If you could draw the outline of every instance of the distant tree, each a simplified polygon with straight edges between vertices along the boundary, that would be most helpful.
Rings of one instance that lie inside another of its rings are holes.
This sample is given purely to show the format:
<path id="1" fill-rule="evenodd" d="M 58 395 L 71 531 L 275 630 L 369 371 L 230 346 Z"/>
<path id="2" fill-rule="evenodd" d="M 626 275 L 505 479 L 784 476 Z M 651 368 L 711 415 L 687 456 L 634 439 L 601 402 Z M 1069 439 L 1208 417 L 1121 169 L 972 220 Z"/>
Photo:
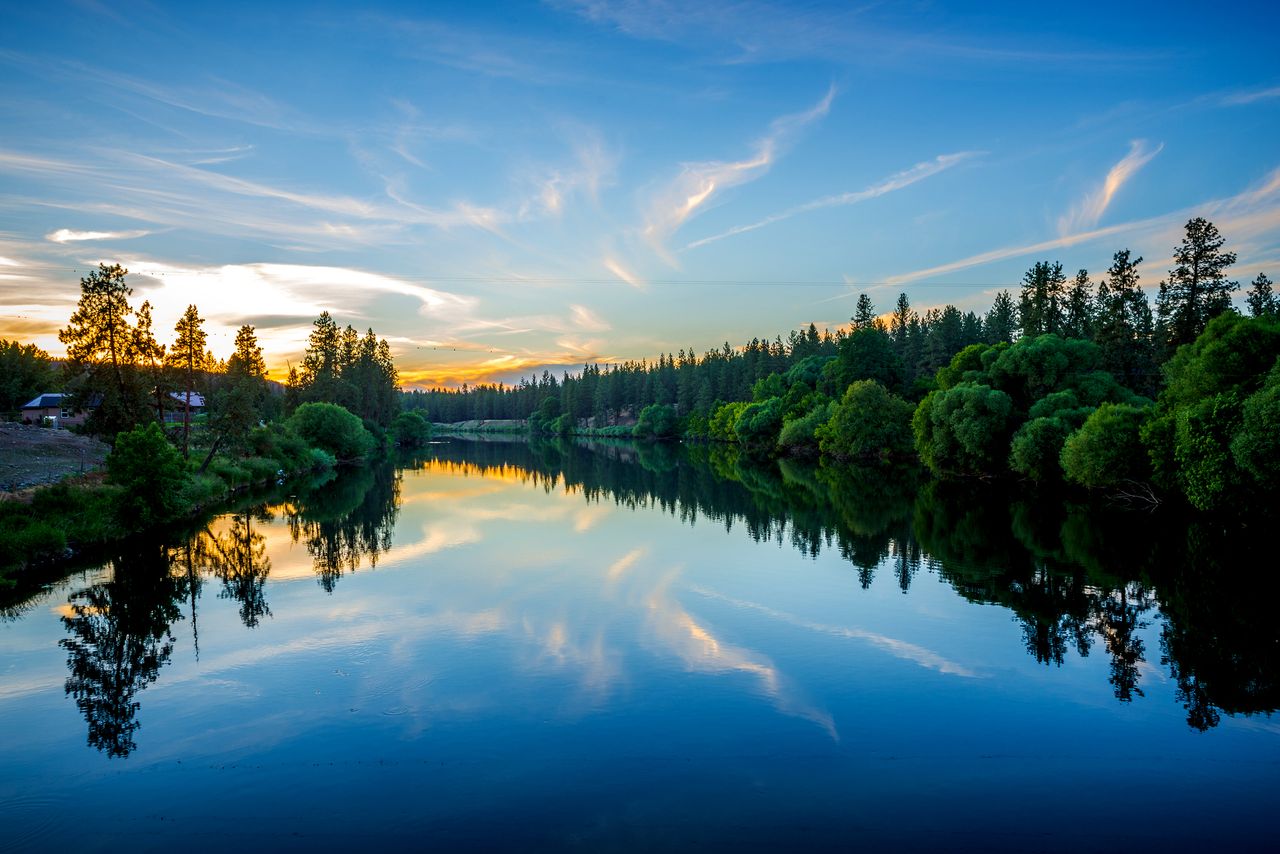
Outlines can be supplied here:
<path id="1" fill-rule="evenodd" d="M 168 351 L 166 359 L 168 365 L 183 377 L 183 430 L 182 453 L 184 457 L 188 454 L 191 418 L 191 394 L 197 389 L 197 374 L 203 371 L 206 365 L 205 348 L 207 337 L 202 328 L 204 322 L 194 305 L 190 304 L 175 326 L 176 339 Z"/>
<path id="2" fill-rule="evenodd" d="M 0 340 L 0 415 L 16 414 L 20 408 L 37 395 L 52 390 L 56 379 L 49 354 L 33 344 L 22 344 L 16 341 Z"/>
<path id="3" fill-rule="evenodd" d="M 209 403 L 211 425 L 215 437 L 209 455 L 211 459 L 215 450 L 225 443 L 235 448 L 243 448 L 251 429 L 265 418 L 269 395 L 265 375 L 265 364 L 254 327 L 245 324 L 238 330 L 233 354 L 227 361 L 218 393 Z"/>
<path id="4" fill-rule="evenodd" d="M 1140 392 L 1150 392 L 1155 384 L 1155 365 L 1152 349 L 1152 317 L 1148 301 L 1139 284 L 1138 266 L 1143 258 L 1132 258 L 1129 249 L 1115 252 L 1112 265 L 1099 285 L 1096 306 L 1094 339 L 1102 352 L 1103 368 L 1111 372 L 1123 384 Z"/>
<path id="5" fill-rule="evenodd" d="M 296 377 L 299 401 L 319 401 L 336 402 L 342 361 L 341 353 L 342 335 L 329 312 L 325 311 L 314 321 L 301 367 Z"/>
<path id="6" fill-rule="evenodd" d="M 152 327 L 151 304 L 145 300 L 137 312 L 137 321 L 133 329 L 130 347 L 130 361 L 134 362 L 147 378 L 151 386 L 156 408 L 156 421 L 164 422 L 163 397 L 165 390 L 165 347 L 156 340 Z"/>
<path id="7" fill-rule="evenodd" d="M 931 392 L 916 409 L 912 421 L 916 449 L 922 461 L 936 474 L 974 474 L 979 475 L 1002 472 L 1006 469 L 1009 444 L 1015 417 L 1011 398 L 1004 392 L 980 384 L 962 383 L 950 389 Z"/>
<path id="8" fill-rule="evenodd" d="M 675 437 L 678 431 L 679 420 L 673 407 L 663 404 L 651 404 L 640 411 L 633 433 L 637 438 L 667 439 Z"/>
<path id="9" fill-rule="evenodd" d="M 911 308 L 909 300 L 905 292 L 899 294 L 890 323 L 890 334 L 899 356 L 905 358 L 908 341 L 908 334 L 912 318 L 914 314 Z"/>
<path id="10" fill-rule="evenodd" d="M 139 420 L 143 407 L 132 370 L 131 347 L 133 335 L 128 317 L 134 312 L 127 301 L 132 292 L 125 280 L 128 271 L 119 265 L 100 264 L 99 269 L 82 278 L 80 300 L 66 327 L 59 332 L 59 339 L 67 348 L 66 372 L 76 405 L 98 404 L 90 419 L 90 430 L 109 436 L 132 427 Z"/>
<path id="11" fill-rule="evenodd" d="M 984 332 L 986 343 L 993 344 L 1004 342 L 1012 343 L 1016 339 L 1017 323 L 1017 311 L 1011 296 L 1006 289 L 997 294 L 992 307 L 986 316 L 984 324 Z"/>
<path id="12" fill-rule="evenodd" d="M 1022 335 L 1034 335 L 1060 332 L 1064 322 L 1064 310 L 1066 302 L 1066 279 L 1061 263 L 1036 262 L 1024 276 L 1020 293 L 1018 314 Z"/>
<path id="13" fill-rule="evenodd" d="M 1251 284 L 1247 299 L 1247 303 L 1252 317 L 1273 317 L 1280 312 L 1280 302 L 1274 292 L 1272 281 L 1265 274 L 1260 272 Z"/>
<path id="14" fill-rule="evenodd" d="M 1225 270 L 1237 261 L 1235 253 L 1222 250 L 1225 240 L 1212 223 L 1198 216 L 1186 223 L 1184 240 L 1174 249 L 1173 259 L 1175 264 L 1165 281 L 1161 282 L 1157 304 L 1158 324 L 1162 334 L 1161 344 L 1170 353 L 1179 346 L 1194 341 L 1212 318 L 1230 309 L 1231 292 L 1237 289 L 1238 283 L 1226 279 Z"/>
<path id="15" fill-rule="evenodd" d="M 868 295 L 864 293 L 859 295 L 854 315 L 851 319 L 854 329 L 868 329 L 876 326 L 876 315 L 874 307 Z"/>
<path id="16" fill-rule="evenodd" d="M 1094 324 L 1092 287 L 1087 270 L 1081 269 L 1077 273 L 1066 296 L 1066 308 L 1062 333 L 1064 337 L 1079 338 L 1092 338 Z"/>

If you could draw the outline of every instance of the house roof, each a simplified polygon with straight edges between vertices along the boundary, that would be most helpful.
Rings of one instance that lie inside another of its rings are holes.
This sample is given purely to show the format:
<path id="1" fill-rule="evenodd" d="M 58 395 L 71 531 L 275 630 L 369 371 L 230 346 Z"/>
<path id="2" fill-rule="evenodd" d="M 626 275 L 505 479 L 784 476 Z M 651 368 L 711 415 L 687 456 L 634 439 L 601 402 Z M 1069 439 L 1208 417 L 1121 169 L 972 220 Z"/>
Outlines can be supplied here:
<path id="1" fill-rule="evenodd" d="M 204 396 L 197 392 L 169 392 L 170 397 L 180 403 L 186 403 L 189 396 L 190 407 L 206 407 L 206 402 Z"/>
<path id="2" fill-rule="evenodd" d="M 61 402 L 66 395 L 59 393 L 46 393 L 38 396 L 28 403 L 23 406 L 23 409 L 37 409 L 61 407 Z"/>

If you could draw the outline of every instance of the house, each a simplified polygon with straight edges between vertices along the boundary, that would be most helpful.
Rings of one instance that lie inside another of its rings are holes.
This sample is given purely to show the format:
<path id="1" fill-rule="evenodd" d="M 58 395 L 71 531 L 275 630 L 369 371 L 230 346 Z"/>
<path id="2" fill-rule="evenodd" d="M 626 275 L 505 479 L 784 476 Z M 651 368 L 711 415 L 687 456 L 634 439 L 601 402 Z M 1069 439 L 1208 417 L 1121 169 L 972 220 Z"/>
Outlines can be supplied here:
<path id="1" fill-rule="evenodd" d="M 189 398 L 191 416 L 192 420 L 206 412 L 206 400 L 203 394 L 192 391 L 187 392 L 169 392 L 164 414 L 165 423 L 183 423 L 185 416 L 186 406 Z"/>
<path id="2" fill-rule="evenodd" d="M 60 393 L 49 393 L 38 396 L 22 407 L 22 418 L 24 422 L 36 424 L 47 423 L 53 426 L 62 428 L 83 425 L 87 419 L 89 412 L 94 406 L 90 403 L 87 410 L 69 407 L 71 395 Z"/>

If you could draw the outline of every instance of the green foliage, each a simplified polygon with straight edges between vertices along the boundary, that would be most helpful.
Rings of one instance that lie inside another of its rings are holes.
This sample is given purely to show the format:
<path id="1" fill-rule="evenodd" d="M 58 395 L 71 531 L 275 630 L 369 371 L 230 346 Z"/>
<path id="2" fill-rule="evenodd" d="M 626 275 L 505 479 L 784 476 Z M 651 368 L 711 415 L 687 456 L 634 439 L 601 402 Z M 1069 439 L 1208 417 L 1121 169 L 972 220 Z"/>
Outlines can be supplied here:
<path id="1" fill-rule="evenodd" d="M 335 403 L 303 403 L 286 422 L 287 426 L 312 446 L 327 451 L 340 460 L 352 460 L 368 454 L 374 448 L 374 439 L 364 427 L 360 418 Z"/>
<path id="2" fill-rule="evenodd" d="M 714 441 L 729 442 L 738 442 L 738 437 L 734 428 L 741 413 L 749 404 L 742 402 L 735 402 L 721 405 L 714 410 L 708 424 L 708 437 Z"/>
<path id="3" fill-rule="evenodd" d="M 404 447 L 419 447 L 428 443 L 432 435 L 432 425 L 419 412 L 401 412 L 392 423 L 392 434 L 397 445 Z"/>
<path id="4" fill-rule="evenodd" d="M 556 432 L 554 424 L 560 413 L 560 403 L 558 397 L 548 397 L 543 399 L 535 411 L 529 416 L 528 421 L 529 432 L 533 435 L 544 435 Z"/>
<path id="5" fill-rule="evenodd" d="M 777 446 L 782 453 L 794 455 L 803 454 L 816 454 L 819 450 L 818 428 L 828 421 L 836 406 L 835 402 L 822 402 L 806 413 L 785 421 L 779 435 Z"/>
<path id="6" fill-rule="evenodd" d="M 142 527 L 147 527 L 174 519 L 183 512 L 182 490 L 187 481 L 187 475 L 182 458 L 167 440 L 157 424 L 151 423 L 118 435 L 113 450 L 106 458 L 109 480 L 123 488 L 120 511 L 126 522 Z"/>
<path id="7" fill-rule="evenodd" d="M 663 404 L 653 404 L 641 410 L 632 435 L 638 438 L 657 439 L 668 439 L 676 437 L 679 432 L 679 419 L 673 407 Z"/>
<path id="8" fill-rule="evenodd" d="M 1014 434 L 1010 448 L 1009 466 L 1014 471 L 1035 481 L 1055 481 L 1061 479 L 1062 473 L 1059 458 L 1066 440 L 1074 428 L 1060 417 L 1037 417 L 1028 421 Z"/>
<path id="9" fill-rule="evenodd" d="M 1156 482 L 1163 489 L 1180 492 L 1192 506 L 1204 510 L 1227 507 L 1234 501 L 1247 501 L 1256 489 L 1273 490 L 1276 483 L 1267 473 L 1276 461 L 1268 459 L 1267 436 L 1277 431 L 1275 422 L 1267 423 L 1266 394 L 1250 407 L 1249 402 L 1259 393 L 1280 356 L 1280 323 L 1268 318 L 1244 318 L 1231 312 L 1215 317 L 1195 341 L 1179 349 L 1164 369 L 1168 384 L 1159 399 L 1156 414 L 1143 431 L 1143 441 L 1150 458 Z M 1246 411 L 1252 413 L 1248 423 L 1245 419 Z"/>
<path id="10" fill-rule="evenodd" d="M 745 445 L 757 447 L 767 446 L 772 447 L 776 442 L 783 423 L 784 405 L 780 398 L 775 397 L 767 400 L 746 405 L 739 413 L 734 425 L 734 432 L 739 442 Z"/>
<path id="11" fill-rule="evenodd" d="M 1055 334 L 1045 334 L 1034 337 L 1020 339 L 1016 344 L 1001 352 L 991 365 L 987 373 L 989 384 L 1006 392 L 1013 398 L 1018 408 L 1024 411 L 1041 398 L 1053 392 L 1070 388 L 1080 376 L 1095 371 L 1101 359 L 1098 347 L 1091 342 L 1075 339 L 1064 339 Z"/>
<path id="12" fill-rule="evenodd" d="M 1142 426 L 1151 413 L 1150 408 L 1108 403 L 1102 405 L 1084 422 L 1083 426 L 1066 440 L 1060 456 L 1061 467 L 1068 480 L 1089 488 L 1115 487 L 1127 481 L 1146 481 L 1150 475 L 1140 435 Z"/>
<path id="13" fill-rule="evenodd" d="M 1249 474 L 1262 489 L 1273 490 L 1280 488 L 1280 363 L 1270 373 L 1267 383 L 1263 388 L 1249 397 L 1244 403 L 1240 426 L 1231 443 L 1232 456 L 1237 466 Z"/>
<path id="14" fill-rule="evenodd" d="M 939 369 L 936 374 L 936 387 L 940 389 L 949 389 L 963 381 L 976 381 L 977 377 L 984 369 L 982 357 L 984 353 L 993 349 L 989 344 L 979 343 L 967 346 L 954 356 L 949 364 Z"/>
<path id="15" fill-rule="evenodd" d="M 816 431 L 821 451 L 834 457 L 884 463 L 909 458 L 912 450 L 911 423 L 913 408 L 908 402 L 890 393 L 879 383 L 869 380 L 861 380 L 850 385 L 839 403 L 835 405 L 829 420 Z"/>
<path id="16" fill-rule="evenodd" d="M 836 395 L 854 381 L 867 379 L 876 381 L 889 388 L 900 388 L 906 378 L 905 367 L 887 333 L 875 325 L 856 329 L 840 342 L 837 358 L 824 367 L 824 376 Z"/>
<path id="17" fill-rule="evenodd" d="M 24 345 L 16 341 L 0 340 L 0 416 L 7 414 L 17 415 L 22 406 L 39 394 L 55 390 L 56 375 L 48 354 L 33 344 Z"/>
<path id="18" fill-rule="evenodd" d="M 915 445 L 922 461 L 935 473 L 984 474 L 999 473 L 1006 469 L 1009 437 L 1013 429 L 1014 419 L 1012 398 L 1004 392 L 985 385 L 962 383 L 950 389 L 932 392 L 918 406 L 912 419 Z"/>

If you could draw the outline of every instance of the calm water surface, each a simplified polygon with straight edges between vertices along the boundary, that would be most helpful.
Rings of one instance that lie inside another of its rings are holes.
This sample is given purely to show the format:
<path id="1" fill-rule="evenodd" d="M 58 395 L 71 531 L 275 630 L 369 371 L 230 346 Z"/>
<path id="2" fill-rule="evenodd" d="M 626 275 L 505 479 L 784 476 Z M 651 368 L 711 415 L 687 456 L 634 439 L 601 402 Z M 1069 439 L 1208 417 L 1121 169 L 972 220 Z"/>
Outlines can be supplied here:
<path id="1" fill-rule="evenodd" d="M 447 441 L 421 457 L 271 498 L 162 545 L 140 546 L 34 592 L 10 591 L 0 628 L 0 848 L 59 850 L 406 847 L 617 850 L 652 849 L 1268 849 L 1280 845 L 1279 642 L 1273 556 L 1236 534 L 1139 515 L 1066 506 L 1052 499 L 954 491 L 899 474 L 873 479 L 792 465 L 756 464 L 720 450 Z"/>

